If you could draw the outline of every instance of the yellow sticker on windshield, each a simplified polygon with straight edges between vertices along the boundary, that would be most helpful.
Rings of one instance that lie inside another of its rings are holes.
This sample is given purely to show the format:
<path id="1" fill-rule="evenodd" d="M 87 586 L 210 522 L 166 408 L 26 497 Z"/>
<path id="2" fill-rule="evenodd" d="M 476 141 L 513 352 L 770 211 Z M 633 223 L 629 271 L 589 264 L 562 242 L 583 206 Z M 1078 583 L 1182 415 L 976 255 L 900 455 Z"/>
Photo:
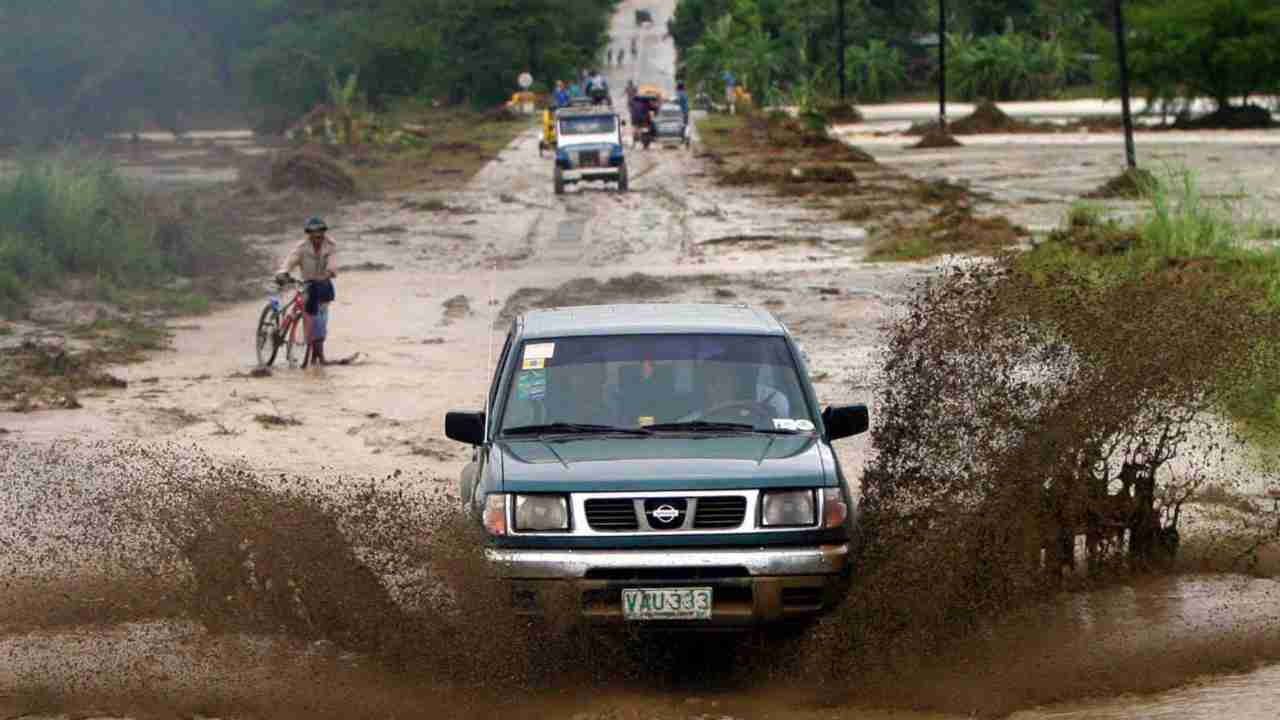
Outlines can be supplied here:
<path id="1" fill-rule="evenodd" d="M 545 368 L 545 359 L 539 358 L 530 358 L 526 357 L 523 364 L 523 370 L 540 370 Z"/>

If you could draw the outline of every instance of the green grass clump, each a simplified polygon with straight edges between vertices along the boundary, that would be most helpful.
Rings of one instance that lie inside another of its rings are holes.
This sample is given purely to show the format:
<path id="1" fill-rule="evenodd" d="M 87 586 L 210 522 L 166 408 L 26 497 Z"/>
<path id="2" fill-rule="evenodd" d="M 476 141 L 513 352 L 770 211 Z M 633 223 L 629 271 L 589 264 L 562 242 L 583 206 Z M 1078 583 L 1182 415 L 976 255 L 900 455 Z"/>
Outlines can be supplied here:
<path id="1" fill-rule="evenodd" d="M 1144 193 L 1146 208 L 1131 226 L 1107 219 L 1098 205 L 1078 205 L 1069 212 L 1064 225 L 1021 259 L 1020 268 L 1047 284 L 1063 274 L 1086 279 L 1091 286 L 1104 287 L 1145 278 L 1170 278 L 1192 291 L 1246 293 L 1260 308 L 1280 313 L 1280 253 L 1268 239 L 1269 227 L 1249 219 L 1250 213 L 1237 202 L 1205 198 L 1192 171 L 1179 171 L 1156 179 Z M 1258 337 L 1258 372 L 1227 394 L 1226 409 L 1244 433 L 1262 446 L 1280 449 L 1280 378 L 1264 368 L 1280 367 L 1280 338 Z"/>
<path id="2" fill-rule="evenodd" d="M 236 262 L 239 244 L 203 231 L 192 202 L 171 198 L 149 198 L 130 185 L 107 159 L 82 157 L 66 152 L 25 158 L 13 175 L 0 177 L 0 311 L 11 310 L 25 303 L 33 290 L 66 288 L 73 277 L 77 285 L 128 291 L 160 287 L 175 275 L 208 274 Z"/>

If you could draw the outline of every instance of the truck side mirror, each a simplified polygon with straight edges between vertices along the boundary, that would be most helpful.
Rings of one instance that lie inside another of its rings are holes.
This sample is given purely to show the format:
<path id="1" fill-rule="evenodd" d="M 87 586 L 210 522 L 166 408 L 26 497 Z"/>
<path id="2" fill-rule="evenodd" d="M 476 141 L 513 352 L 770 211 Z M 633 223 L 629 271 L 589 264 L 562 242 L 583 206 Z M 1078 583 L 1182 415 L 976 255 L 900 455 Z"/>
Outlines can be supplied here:
<path id="1" fill-rule="evenodd" d="M 832 406 L 823 411 L 822 418 L 826 431 L 828 441 L 834 441 L 864 433 L 869 429 L 869 410 L 865 404 L 844 406 Z"/>
<path id="2" fill-rule="evenodd" d="M 451 411 L 446 414 L 445 425 L 445 434 L 450 439 L 473 446 L 478 446 L 484 444 L 485 434 L 485 412 L 469 412 Z"/>

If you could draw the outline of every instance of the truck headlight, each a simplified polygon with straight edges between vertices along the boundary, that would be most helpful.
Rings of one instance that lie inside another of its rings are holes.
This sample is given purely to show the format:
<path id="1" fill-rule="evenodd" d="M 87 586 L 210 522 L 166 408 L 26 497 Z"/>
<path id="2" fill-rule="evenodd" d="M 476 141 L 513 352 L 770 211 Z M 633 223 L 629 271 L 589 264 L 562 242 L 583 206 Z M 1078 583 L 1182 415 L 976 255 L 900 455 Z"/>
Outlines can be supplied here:
<path id="1" fill-rule="evenodd" d="M 569 516 L 567 498 L 561 495 L 517 495 L 515 499 L 515 526 L 518 531 L 558 531 L 567 530 L 569 526 Z"/>
<path id="2" fill-rule="evenodd" d="M 791 527 L 812 526 L 817 524 L 815 495 L 813 490 L 789 490 L 785 491 L 766 491 L 762 496 L 761 525 L 767 527 Z"/>

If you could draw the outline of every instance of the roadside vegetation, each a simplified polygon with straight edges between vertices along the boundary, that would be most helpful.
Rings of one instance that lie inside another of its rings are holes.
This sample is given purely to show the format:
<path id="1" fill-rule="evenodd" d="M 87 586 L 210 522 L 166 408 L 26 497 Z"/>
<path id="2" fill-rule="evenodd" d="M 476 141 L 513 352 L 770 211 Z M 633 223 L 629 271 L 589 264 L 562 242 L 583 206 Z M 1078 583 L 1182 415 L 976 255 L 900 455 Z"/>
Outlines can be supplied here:
<path id="1" fill-rule="evenodd" d="M 135 301 L 152 300 L 150 307 L 174 306 L 183 310 L 206 307 L 209 300 L 195 291 L 174 291 L 174 278 L 227 272 L 245 266 L 246 252 L 238 241 L 202 225 L 195 203 L 188 198 L 147 196 L 129 184 L 107 159 L 63 153 L 22 158 L 15 173 L 0 177 L 0 311 L 12 313 L 25 304 L 34 292 L 55 291 L 63 298 L 114 301 L 127 306 Z"/>
<path id="2" fill-rule="evenodd" d="M 1178 115 L 1196 98 L 1211 98 L 1218 110 L 1205 118 L 1180 120 L 1215 127 L 1265 126 L 1272 120 L 1261 98 L 1280 94 L 1280 57 L 1269 40 L 1280 31 L 1280 13 L 1269 0 L 1132 0 L 1125 5 L 1132 36 L 1130 65 L 1133 87 L 1162 112 Z M 1003 101 L 1088 96 L 1117 93 L 1111 4 L 1087 0 L 983 0 L 950 5 L 948 23 L 948 92 L 953 99 Z M 683 72 L 693 88 L 715 102 L 724 95 L 723 73 L 728 69 L 751 93 L 756 104 L 781 103 L 799 106 L 805 96 L 835 97 L 839 88 L 836 3 L 813 3 L 802 0 L 681 0 L 669 27 L 680 52 Z M 853 101 L 867 103 L 898 99 L 931 100 L 937 96 L 937 5 L 925 0 L 890 3 L 849 3 L 847 13 L 846 81 Z"/>
<path id="3" fill-rule="evenodd" d="M 1269 226 L 1250 219 L 1249 209 L 1233 202 L 1204 198 L 1193 172 L 1184 170 L 1153 177 L 1142 188 L 1145 210 L 1136 223 L 1128 225 L 1106 218 L 1102 207 L 1084 202 L 1071 210 L 1063 226 L 1019 260 L 1017 268 L 1039 283 L 1067 282 L 1101 288 L 1144 282 L 1167 284 L 1177 292 L 1205 292 L 1209 307 L 1216 307 L 1217 297 L 1238 299 L 1265 313 L 1280 314 L 1280 253 L 1269 237 Z M 1259 371 L 1223 398 L 1223 406 L 1249 437 L 1265 446 L 1280 447 L 1280 374 Z M 1259 327 L 1254 351 L 1261 357 L 1280 355 L 1280 341 Z M 1233 312 L 1227 306 L 1218 311 Z"/>

